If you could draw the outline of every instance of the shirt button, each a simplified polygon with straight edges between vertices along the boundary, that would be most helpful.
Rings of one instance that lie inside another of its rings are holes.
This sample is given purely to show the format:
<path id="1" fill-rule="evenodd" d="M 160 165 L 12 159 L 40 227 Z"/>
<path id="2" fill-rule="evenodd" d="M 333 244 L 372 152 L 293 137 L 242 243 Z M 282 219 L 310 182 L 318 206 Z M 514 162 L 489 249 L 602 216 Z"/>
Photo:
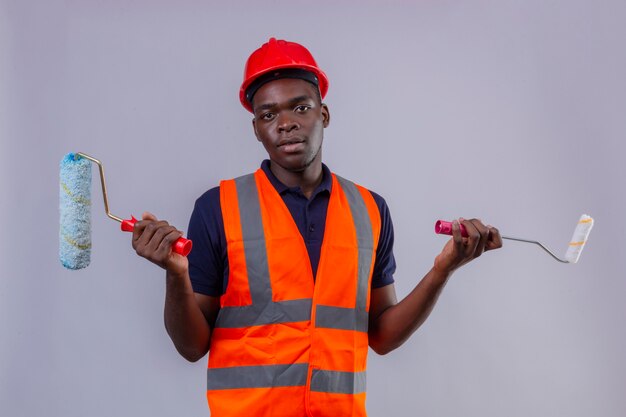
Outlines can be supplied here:
<path id="1" fill-rule="evenodd" d="M 309 227 L 309 231 L 312 232 L 316 231 L 315 230 L 315 224 L 311 224 Z"/>

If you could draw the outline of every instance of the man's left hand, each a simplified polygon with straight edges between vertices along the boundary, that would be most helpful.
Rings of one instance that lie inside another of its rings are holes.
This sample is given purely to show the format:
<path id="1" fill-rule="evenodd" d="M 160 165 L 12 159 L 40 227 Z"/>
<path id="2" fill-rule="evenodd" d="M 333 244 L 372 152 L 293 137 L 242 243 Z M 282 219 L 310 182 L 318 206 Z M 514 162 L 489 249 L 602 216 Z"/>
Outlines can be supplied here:
<path id="1" fill-rule="evenodd" d="M 452 229 L 452 237 L 447 243 L 440 254 L 435 258 L 434 269 L 446 274 L 450 274 L 460 267 L 483 254 L 484 252 L 502 247 L 502 239 L 498 230 L 494 227 L 484 225 L 480 220 L 476 219 L 466 220 L 462 218 L 453 222 Z M 465 227 L 468 237 L 462 237 L 460 225 Z"/>

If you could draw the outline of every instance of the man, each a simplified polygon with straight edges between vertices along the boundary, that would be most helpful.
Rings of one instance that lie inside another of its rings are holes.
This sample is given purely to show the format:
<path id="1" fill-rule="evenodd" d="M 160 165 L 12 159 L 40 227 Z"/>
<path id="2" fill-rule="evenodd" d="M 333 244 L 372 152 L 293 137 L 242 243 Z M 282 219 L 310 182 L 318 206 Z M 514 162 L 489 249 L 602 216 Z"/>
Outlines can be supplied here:
<path id="1" fill-rule="evenodd" d="M 212 416 L 365 416 L 365 372 L 368 347 L 383 355 L 400 346 L 426 320 L 447 280 L 455 270 L 488 250 L 502 247 L 499 231 L 476 220 L 460 220 L 453 222 L 453 236 L 435 259 L 431 269 L 408 296 L 397 303 L 394 286 L 393 229 L 387 207 L 382 197 L 332 173 L 322 163 L 323 134 L 330 121 L 329 107 L 322 102 L 328 88 L 328 80 L 306 48 L 301 45 L 272 38 L 249 57 L 240 94 L 243 106 L 254 114 L 253 131 L 270 156 L 257 172 L 221 183 L 198 199 L 190 221 L 189 234 L 195 245 L 188 259 L 171 252 L 171 244 L 183 233 L 147 212 L 134 228 L 133 245 L 138 254 L 166 269 L 165 326 L 180 355 L 195 362 L 209 352 L 207 396 Z M 460 224 L 466 228 L 468 237 L 461 237 Z"/>

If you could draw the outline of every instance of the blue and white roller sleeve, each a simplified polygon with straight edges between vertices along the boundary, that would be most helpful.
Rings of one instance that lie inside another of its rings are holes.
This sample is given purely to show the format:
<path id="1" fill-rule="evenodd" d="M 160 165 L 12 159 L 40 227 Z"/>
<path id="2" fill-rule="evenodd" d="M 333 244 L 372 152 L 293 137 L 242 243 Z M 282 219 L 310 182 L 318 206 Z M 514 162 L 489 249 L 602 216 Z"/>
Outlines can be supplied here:
<path id="1" fill-rule="evenodd" d="M 90 161 L 73 153 L 69 153 L 61 160 L 60 167 L 60 227 L 59 236 L 60 240 L 59 255 L 62 265 L 66 268 L 75 270 L 87 267 L 90 263 L 91 247 L 91 183 L 92 173 Z"/>

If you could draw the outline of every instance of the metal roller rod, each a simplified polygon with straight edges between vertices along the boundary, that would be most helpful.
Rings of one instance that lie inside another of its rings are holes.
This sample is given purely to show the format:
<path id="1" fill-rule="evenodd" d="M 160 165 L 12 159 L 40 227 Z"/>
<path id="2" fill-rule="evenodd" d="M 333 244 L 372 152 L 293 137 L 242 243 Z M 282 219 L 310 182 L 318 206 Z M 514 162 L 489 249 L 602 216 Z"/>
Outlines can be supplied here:
<path id="1" fill-rule="evenodd" d="M 123 219 L 112 214 L 109 209 L 106 184 L 105 180 L 104 169 L 102 163 L 97 159 L 81 152 L 77 152 L 76 154 L 89 160 L 97 164 L 99 168 L 99 172 L 102 186 L 103 198 L 105 209 L 106 214 L 108 217 L 121 223 Z"/>
<path id="2" fill-rule="evenodd" d="M 558 257 L 545 246 L 541 243 L 537 241 L 518 238 L 514 237 L 506 236 L 501 236 L 503 240 L 504 239 L 529 243 L 535 244 L 539 246 L 556 260 L 562 263 L 570 263 L 569 261 L 561 259 Z"/>

